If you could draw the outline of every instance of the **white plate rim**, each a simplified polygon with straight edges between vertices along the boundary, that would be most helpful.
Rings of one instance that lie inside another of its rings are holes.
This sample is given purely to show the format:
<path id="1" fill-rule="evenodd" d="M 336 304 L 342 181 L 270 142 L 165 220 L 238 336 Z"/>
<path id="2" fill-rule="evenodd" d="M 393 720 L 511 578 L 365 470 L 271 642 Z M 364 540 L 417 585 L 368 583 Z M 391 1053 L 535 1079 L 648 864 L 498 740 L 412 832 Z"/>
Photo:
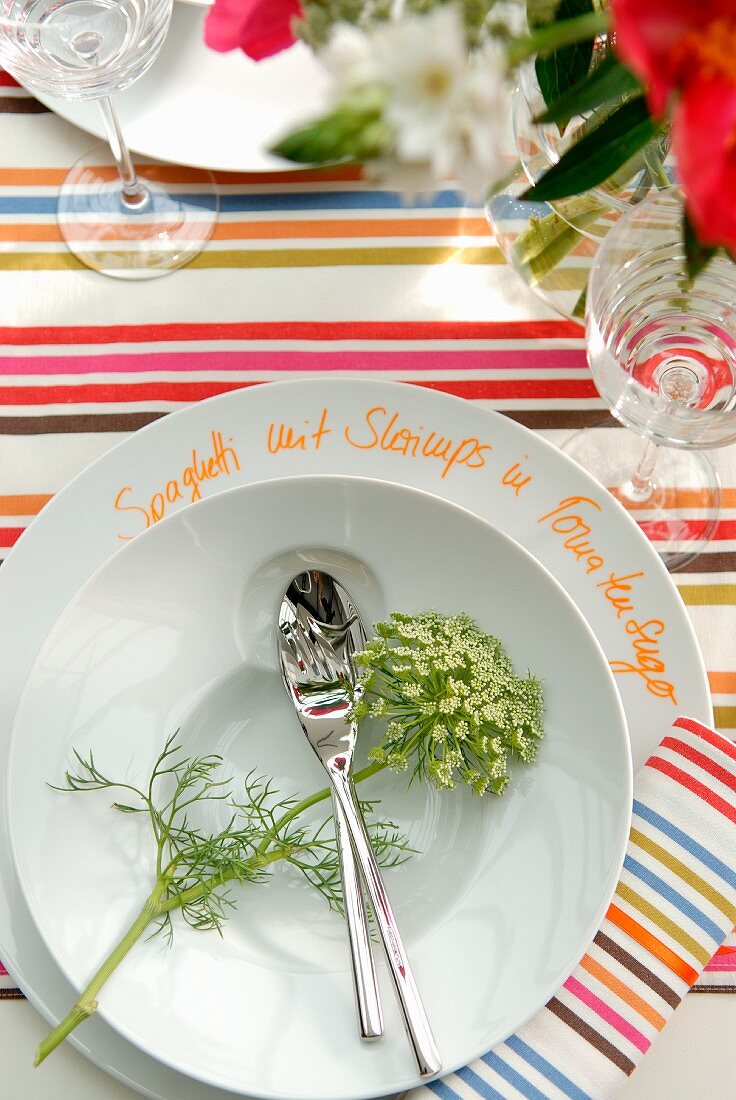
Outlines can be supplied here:
<path id="1" fill-rule="evenodd" d="M 624 751 L 625 773 L 620 777 L 622 802 L 629 807 L 621 820 L 615 850 L 597 908 L 590 918 L 571 963 L 568 959 L 559 972 L 567 974 L 574 968 L 599 927 L 615 891 L 628 844 L 633 798 L 633 770 L 630 739 L 625 711 L 615 679 L 602 647 L 589 623 L 575 602 L 546 566 L 507 533 L 463 506 L 450 502 L 445 502 L 477 524 L 487 528 L 542 576 L 568 608 L 595 651 L 602 664 L 606 685 L 610 690 L 610 703 L 616 710 L 618 732 Z M 12 733 L 9 749 L 5 791 L 10 843 L 16 871 L 27 907 L 50 955 L 54 956 L 30 902 L 31 885 L 19 859 L 18 836 L 13 824 L 13 804 L 15 797 L 11 776 L 12 758 L 18 742 L 17 729 Z M 555 974 L 544 990 L 504 1036 L 514 1033 L 540 1011 L 559 987 L 561 979 Z M 280 483 L 319 482 L 369 482 L 384 484 L 380 479 L 338 474 L 300 475 L 277 479 Z M 49 633 L 50 638 L 76 602 L 118 556 L 127 552 L 124 544 L 94 572 L 65 607 Z M 126 1040 L 150 1057 L 159 1057 L 143 1045 L 142 1038 L 112 1019 L 101 1002 L 98 1016 Z M 439 1076 L 441 1078 L 474 1061 L 503 1039 L 483 1041 L 479 1048 L 444 1066 Z M 162 1059 L 173 1071 L 192 1078 L 208 1087 L 229 1090 L 235 1095 L 243 1095 L 239 1087 L 179 1069 L 173 1061 Z M 208 501 L 263 488 L 269 481 L 256 481 L 226 489 L 201 502 L 205 508 Z M 424 1082 L 416 1075 L 405 1080 L 385 1083 L 380 1095 L 416 1088 Z M 391 487 L 421 497 L 437 499 L 435 495 L 412 486 L 390 483 Z M 183 509 L 163 518 L 155 528 L 182 523 Z M 261 1100 L 282 1100 L 281 1093 L 259 1089 L 253 1096 Z M 343 1100 L 373 1100 L 375 1092 L 355 1091 Z M 32 682 L 35 661 L 18 705 L 19 713 Z"/>
<path id="2" fill-rule="evenodd" d="M 32 560 L 44 546 L 50 551 L 47 528 L 54 530 L 57 515 L 65 510 L 70 497 L 83 493 L 86 484 L 122 465 L 121 459 L 139 448 L 141 440 L 154 439 L 163 431 L 179 431 L 197 418 L 203 408 L 211 410 L 232 401 L 246 401 L 258 387 L 229 392 L 188 407 L 150 424 L 117 443 L 72 479 L 50 502 L 17 542 L 0 572 L 0 607 L 14 600 L 13 585 L 27 574 L 27 582 L 32 582 L 35 564 Z M 90 1046 L 84 1036 L 72 1035 L 70 1042 L 86 1056 L 127 1085 L 159 1100 L 178 1100 L 190 1083 L 146 1057 L 141 1064 L 138 1054 L 98 1019 L 88 1023 L 88 1035 L 94 1035 Z M 674 585 L 655 552 L 627 514 L 613 501 L 613 514 L 638 537 L 641 554 L 668 583 L 670 596 L 678 618 L 678 641 L 687 641 L 694 662 L 692 670 L 701 719 L 712 724 L 712 706 L 705 667 L 695 636 L 694 629 Z M 446 394 L 423 390 L 440 408 L 472 410 L 471 414 L 499 426 L 543 451 L 550 461 L 572 470 L 591 491 L 600 487 L 545 439 L 499 413 Z M 381 394 L 406 392 L 406 384 L 381 380 L 342 377 L 334 379 L 316 378 L 278 381 L 266 384 L 271 391 L 310 388 L 329 392 L 334 385 L 367 388 Z M 0 946 L 0 954 L 32 1003 L 47 1020 L 55 1020 L 55 1013 L 46 1002 L 57 994 L 39 991 L 39 980 L 28 978 L 22 962 L 7 945 Z M 44 986 L 62 979 L 50 956 L 40 964 L 49 977 L 40 979 Z M 10 666 L 0 665 L 0 682 L 14 679 L 17 694 L 18 678 Z M 75 559 L 76 585 L 88 576 L 87 566 Z M 11 893 L 15 895 L 13 866 L 0 867 L 0 872 L 11 876 Z M 210 1100 L 223 1100 L 228 1094 L 220 1090 L 208 1090 Z M 10 636 L 14 618 L 6 613 Z M 10 904 L 17 910 L 19 900 L 11 895 Z M 0 844 L 5 843 L 3 822 Z M 7 746 L 0 743 L 0 752 L 5 753 Z M 29 913 L 19 918 L 29 920 Z M 10 609 L 20 614 L 21 608 Z"/>

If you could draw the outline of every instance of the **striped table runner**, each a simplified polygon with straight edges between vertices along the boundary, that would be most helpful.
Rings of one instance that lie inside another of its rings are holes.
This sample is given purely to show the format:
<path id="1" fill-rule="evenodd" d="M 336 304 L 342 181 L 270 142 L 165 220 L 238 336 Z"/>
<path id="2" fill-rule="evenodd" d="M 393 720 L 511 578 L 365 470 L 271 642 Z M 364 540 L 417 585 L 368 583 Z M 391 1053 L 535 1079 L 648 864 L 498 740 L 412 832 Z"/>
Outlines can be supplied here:
<path id="1" fill-rule="evenodd" d="M 587 369 L 581 328 L 550 313 L 506 266 L 480 209 L 467 209 L 456 192 L 442 191 L 425 206 L 405 206 L 396 194 L 364 187 L 356 170 L 219 176 L 223 212 L 211 246 L 188 268 L 152 283 L 115 283 L 80 267 L 61 242 L 54 220 L 55 192 L 65 170 L 93 140 L 51 114 L 0 71 L 0 558 L 5 555 L 37 512 L 84 466 L 132 431 L 187 404 L 227 390 L 270 380 L 327 372 L 389 378 L 434 388 L 500 411 L 558 443 L 579 428 L 600 423 L 606 413 Z M 709 551 L 676 578 L 705 654 L 719 730 L 734 737 L 736 714 L 736 447 L 713 453 L 725 488 L 722 520 Z M 695 989 L 736 992 L 736 935 L 723 945 Z M 0 976 L 0 997 L 16 996 L 9 978 Z M 185 184 L 186 169 L 171 168 L 172 177 Z"/>
<path id="2" fill-rule="evenodd" d="M 632 827 L 622 874 L 604 922 L 575 971 L 542 1010 L 514 1034 L 467 1067 L 408 1093 L 403 1100 L 560 1100 L 602 1100 L 615 1094 L 636 1068 L 736 918 L 736 875 L 732 858 L 736 836 L 736 748 L 731 741 L 699 723 L 680 717 L 635 779 Z"/>

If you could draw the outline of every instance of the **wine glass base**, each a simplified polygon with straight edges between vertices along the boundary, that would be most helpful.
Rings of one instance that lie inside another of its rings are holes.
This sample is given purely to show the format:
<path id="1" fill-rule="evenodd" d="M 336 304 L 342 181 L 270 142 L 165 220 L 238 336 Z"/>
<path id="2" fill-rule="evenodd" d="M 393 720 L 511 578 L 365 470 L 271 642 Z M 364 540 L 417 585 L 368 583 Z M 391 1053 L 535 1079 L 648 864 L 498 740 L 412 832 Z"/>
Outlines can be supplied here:
<path id="1" fill-rule="evenodd" d="M 62 183 L 58 199 L 57 214 L 60 233 L 71 253 L 85 266 L 103 274 L 120 279 L 149 279 L 161 276 L 186 265 L 200 253 L 212 236 L 219 212 L 219 199 L 214 177 L 209 171 L 165 164 L 156 164 L 135 157 L 135 167 L 145 192 L 145 198 L 136 206 L 124 202 L 122 184 L 113 159 L 105 144 L 93 148 L 73 166 Z"/>
<path id="2" fill-rule="evenodd" d="M 649 494 L 645 499 L 632 499 L 630 481 L 645 448 L 645 439 L 625 428 L 585 428 L 575 434 L 562 446 L 562 450 L 607 488 L 630 514 L 651 541 L 669 571 L 675 572 L 688 566 L 703 552 L 716 532 L 720 504 L 720 484 L 717 473 L 704 453 L 700 451 L 662 447 L 658 452 Z"/>

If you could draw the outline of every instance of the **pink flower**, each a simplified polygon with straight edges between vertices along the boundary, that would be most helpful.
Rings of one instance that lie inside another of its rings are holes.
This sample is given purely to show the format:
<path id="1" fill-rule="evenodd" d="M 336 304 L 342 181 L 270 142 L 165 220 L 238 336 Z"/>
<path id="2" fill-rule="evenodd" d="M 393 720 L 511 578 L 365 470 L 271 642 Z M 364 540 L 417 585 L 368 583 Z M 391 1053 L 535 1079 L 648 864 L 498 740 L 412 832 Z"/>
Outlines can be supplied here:
<path id="1" fill-rule="evenodd" d="M 616 49 L 623 62 L 644 82 L 651 114 L 660 118 L 672 104 L 673 146 L 689 215 L 700 240 L 705 244 L 723 246 L 736 256 L 736 0 L 611 0 Z"/>
<path id="2" fill-rule="evenodd" d="M 254 60 L 261 60 L 288 48 L 296 40 L 291 28 L 294 19 L 303 15 L 300 0 L 216 0 L 205 21 L 205 42 L 210 48 L 223 52 L 239 48 Z"/>

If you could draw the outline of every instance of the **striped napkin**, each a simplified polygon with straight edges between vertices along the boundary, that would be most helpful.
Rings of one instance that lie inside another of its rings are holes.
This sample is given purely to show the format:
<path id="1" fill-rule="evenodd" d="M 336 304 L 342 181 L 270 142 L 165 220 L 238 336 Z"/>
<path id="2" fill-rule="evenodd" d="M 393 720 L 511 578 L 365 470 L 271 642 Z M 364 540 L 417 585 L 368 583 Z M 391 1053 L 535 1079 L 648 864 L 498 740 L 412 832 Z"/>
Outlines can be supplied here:
<path id="1" fill-rule="evenodd" d="M 604 923 L 577 968 L 543 1010 L 516 1033 L 470 1065 L 445 1078 L 410 1091 L 403 1100 L 466 1100 L 508 1098 L 531 1100 L 602 1100 L 615 1094 L 635 1068 L 686 993 L 736 923 L 736 745 L 697 721 L 680 717 L 638 775 L 635 783 L 632 826 L 622 874 Z"/>

